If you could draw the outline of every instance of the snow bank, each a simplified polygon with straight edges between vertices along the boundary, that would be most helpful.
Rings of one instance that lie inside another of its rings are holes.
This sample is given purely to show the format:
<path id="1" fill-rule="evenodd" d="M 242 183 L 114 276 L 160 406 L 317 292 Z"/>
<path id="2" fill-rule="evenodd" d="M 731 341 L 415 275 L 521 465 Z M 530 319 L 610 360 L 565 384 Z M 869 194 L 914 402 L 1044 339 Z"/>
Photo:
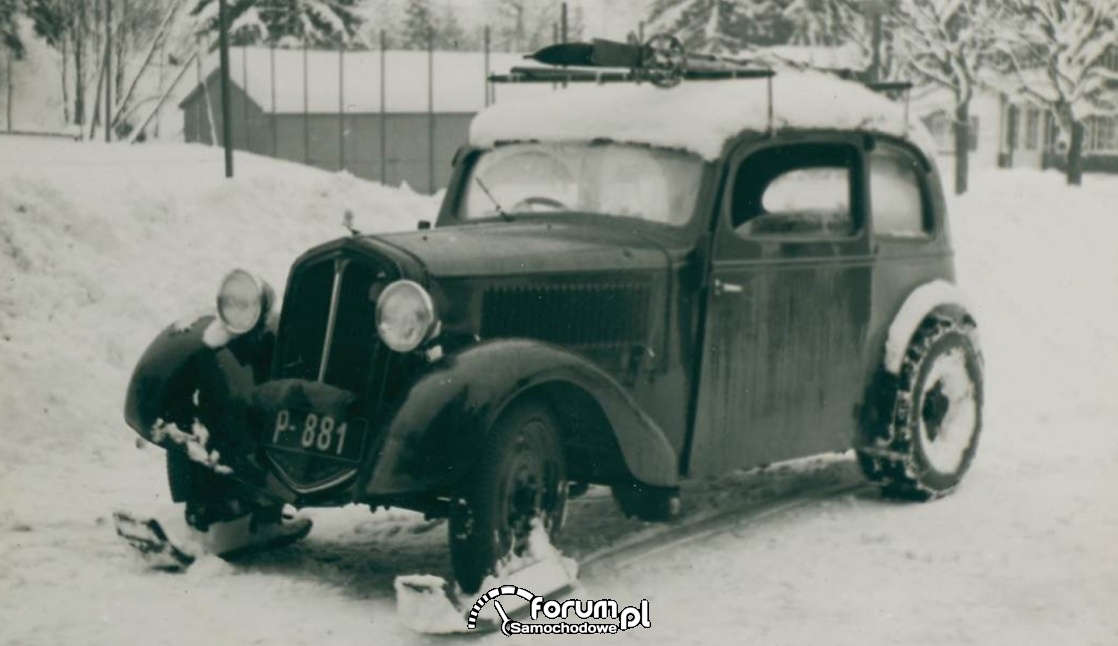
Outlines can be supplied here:
<path id="1" fill-rule="evenodd" d="M 661 89 L 648 84 L 617 83 L 600 85 L 578 84 L 555 90 L 548 99 L 502 100 L 478 114 L 471 125 L 470 140 L 474 145 L 486 147 L 501 141 L 524 140 L 552 141 L 605 139 L 689 150 L 711 161 L 721 154 L 726 140 L 744 131 L 764 132 L 768 130 L 768 83 L 762 79 L 745 80 L 687 81 L 672 89 Z M 773 104 L 776 128 L 838 128 L 881 133 L 912 139 L 933 158 L 936 148 L 934 142 L 916 118 L 907 122 L 904 107 L 861 85 L 825 73 L 781 70 L 773 80 Z"/>
<path id="2" fill-rule="evenodd" d="M 132 443 L 121 414 L 125 386 L 135 361 L 160 329 L 185 314 L 211 307 L 222 275 L 236 265 L 253 270 L 282 292 L 290 262 L 311 245 L 348 234 L 341 222 L 349 210 L 356 228 L 369 231 L 412 229 L 419 218 L 431 218 L 437 204 L 431 198 L 297 165 L 237 153 L 235 180 L 224 180 L 220 150 L 198 146 L 172 145 L 125 146 L 11 137 L 0 148 L 0 384 L 0 409 L 5 413 L 5 432 L 0 435 L 0 490 L 29 489 L 17 499 L 6 499 L 5 511 L 19 516 L 77 510 L 62 503 L 72 487 L 82 487 L 82 479 L 60 477 L 78 455 L 96 465 L 82 476 L 95 476 L 94 486 L 109 486 L 121 450 Z M 16 486 L 15 482 L 37 482 L 34 488 Z"/>

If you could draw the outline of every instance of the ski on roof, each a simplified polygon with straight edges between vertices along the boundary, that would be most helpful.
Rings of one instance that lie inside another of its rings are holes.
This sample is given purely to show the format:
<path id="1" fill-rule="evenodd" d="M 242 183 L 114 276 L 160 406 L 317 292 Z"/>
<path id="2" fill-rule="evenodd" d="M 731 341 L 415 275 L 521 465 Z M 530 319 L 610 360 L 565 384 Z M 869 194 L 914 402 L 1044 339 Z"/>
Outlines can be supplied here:
<path id="1" fill-rule="evenodd" d="M 660 35 L 643 44 L 595 40 L 589 43 L 565 43 L 547 47 L 526 57 L 550 67 L 514 67 L 509 73 L 489 77 L 496 83 L 553 83 L 557 88 L 544 100 L 534 97 L 517 100 L 500 100 L 477 115 L 471 126 L 470 142 L 484 148 L 511 141 L 584 141 L 605 140 L 687 150 L 711 161 L 721 156 L 727 143 L 745 132 L 771 132 L 784 129 L 809 130 L 849 130 L 888 135 L 911 141 L 932 157 L 936 147 L 922 125 L 910 119 L 907 100 L 900 104 L 887 97 L 907 93 L 912 84 L 896 81 L 868 83 L 857 80 L 856 73 L 845 70 L 820 70 L 804 65 L 758 65 L 756 61 L 684 52 L 676 38 Z"/>

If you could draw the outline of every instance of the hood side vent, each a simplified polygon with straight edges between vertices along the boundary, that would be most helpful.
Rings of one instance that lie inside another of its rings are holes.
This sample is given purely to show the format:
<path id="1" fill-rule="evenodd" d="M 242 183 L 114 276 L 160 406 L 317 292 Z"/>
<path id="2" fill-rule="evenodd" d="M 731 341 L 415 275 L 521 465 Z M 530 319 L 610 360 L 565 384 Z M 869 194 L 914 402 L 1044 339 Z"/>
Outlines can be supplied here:
<path id="1" fill-rule="evenodd" d="M 569 285 L 548 287 L 496 288 L 488 290 L 483 298 L 482 338 L 500 338 L 511 337 L 530 338 L 561 345 L 580 346 L 602 346 L 643 344 L 647 337 L 650 291 L 648 285 L 608 283 L 591 285 Z"/>

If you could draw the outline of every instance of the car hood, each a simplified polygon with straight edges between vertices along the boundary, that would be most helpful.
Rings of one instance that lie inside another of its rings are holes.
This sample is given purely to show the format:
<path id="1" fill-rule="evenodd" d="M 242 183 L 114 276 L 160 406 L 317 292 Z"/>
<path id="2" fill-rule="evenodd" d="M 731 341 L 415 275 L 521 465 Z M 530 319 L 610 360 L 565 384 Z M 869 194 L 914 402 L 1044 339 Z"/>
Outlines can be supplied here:
<path id="1" fill-rule="evenodd" d="M 377 236 L 381 240 L 398 247 L 419 259 L 431 275 L 438 277 L 473 275 L 508 275 L 576 271 L 623 271 L 664 267 L 668 261 L 667 249 L 662 241 L 639 229 L 622 226 L 592 226 L 585 223 L 535 222 L 483 223 Z"/>

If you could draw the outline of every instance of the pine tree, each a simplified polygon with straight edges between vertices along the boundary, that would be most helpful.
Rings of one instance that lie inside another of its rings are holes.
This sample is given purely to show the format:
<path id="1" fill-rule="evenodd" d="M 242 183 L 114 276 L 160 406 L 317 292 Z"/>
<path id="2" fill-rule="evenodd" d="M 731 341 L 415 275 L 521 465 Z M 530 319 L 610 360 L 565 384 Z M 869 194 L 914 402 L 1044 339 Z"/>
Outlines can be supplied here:
<path id="1" fill-rule="evenodd" d="M 495 26 L 495 43 L 497 48 L 513 52 L 530 52 L 554 42 L 560 21 L 559 3 L 548 0 L 496 0 L 491 12 Z M 573 34 L 581 31 L 581 24 L 574 24 L 581 16 L 576 12 L 572 12 L 568 17 L 568 39 Z"/>
<path id="2" fill-rule="evenodd" d="M 662 32 L 676 35 L 689 51 L 701 51 L 711 53 L 734 53 L 749 45 L 766 45 L 778 42 L 780 38 L 778 32 L 781 7 L 775 2 L 767 0 L 656 0 L 649 13 L 647 34 Z"/>
<path id="3" fill-rule="evenodd" d="M 22 58 L 25 50 L 19 33 L 17 17 L 20 9 L 19 0 L 0 0 L 0 46 L 7 50 L 8 54 L 17 58 Z"/>
<path id="4" fill-rule="evenodd" d="M 250 45 L 265 42 L 293 41 L 313 45 L 333 45 L 352 42 L 363 19 L 354 11 L 359 0 L 228 0 L 227 7 L 231 42 L 235 45 Z M 216 33 L 219 27 L 219 0 L 198 0 L 191 13 L 199 22 L 199 31 Z"/>
<path id="5" fill-rule="evenodd" d="M 789 43 L 794 44 L 817 46 L 836 46 L 847 42 L 853 32 L 856 22 L 861 22 L 862 18 L 858 14 L 857 8 L 848 0 L 792 0 L 782 11 L 782 19 L 787 22 L 792 31 Z"/>
<path id="6" fill-rule="evenodd" d="M 397 43 L 402 49 L 424 50 L 428 48 L 430 42 L 436 35 L 437 30 L 433 12 L 429 0 L 408 0 L 402 27 Z"/>
<path id="7" fill-rule="evenodd" d="M 451 4 L 447 3 L 442 11 L 437 17 L 435 33 L 435 47 L 444 50 L 456 50 L 471 49 L 475 44 L 467 35 L 460 22 L 457 14 Z"/>

